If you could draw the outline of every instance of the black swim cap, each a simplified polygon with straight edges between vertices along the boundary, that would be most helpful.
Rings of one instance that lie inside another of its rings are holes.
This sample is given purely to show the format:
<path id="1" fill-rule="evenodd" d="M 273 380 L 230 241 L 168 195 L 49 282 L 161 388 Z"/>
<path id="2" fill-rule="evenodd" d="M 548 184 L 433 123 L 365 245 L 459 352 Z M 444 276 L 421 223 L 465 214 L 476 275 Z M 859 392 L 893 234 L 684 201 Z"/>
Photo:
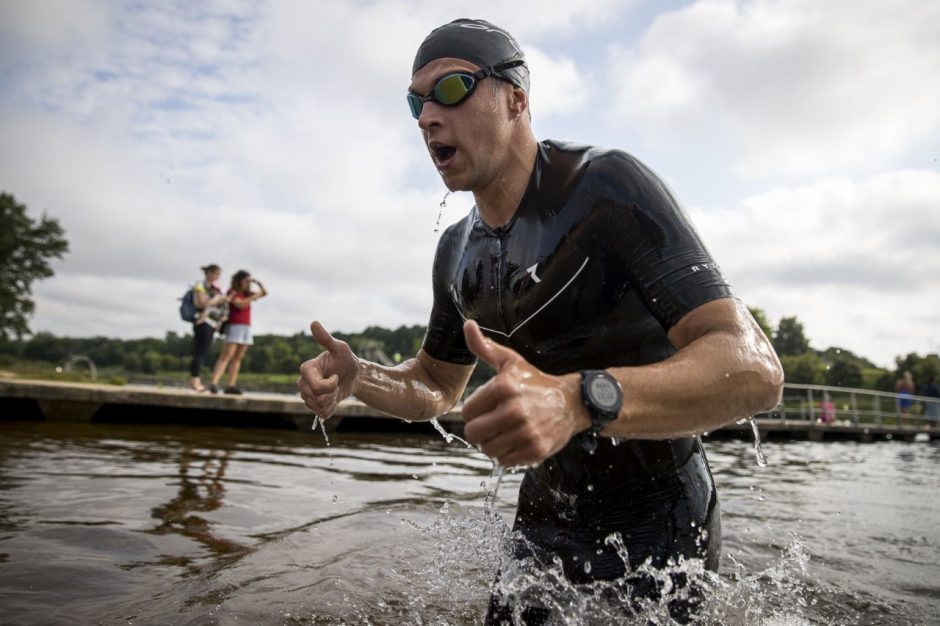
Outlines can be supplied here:
<path id="1" fill-rule="evenodd" d="M 505 30 L 484 20 L 462 18 L 437 28 L 428 35 L 419 48 L 413 63 L 412 76 L 430 62 L 440 58 L 457 58 L 472 62 L 481 68 L 492 67 L 510 61 L 525 60 L 524 54 L 515 39 Z M 529 88 L 529 71 L 525 64 L 494 73 L 528 92 Z"/>

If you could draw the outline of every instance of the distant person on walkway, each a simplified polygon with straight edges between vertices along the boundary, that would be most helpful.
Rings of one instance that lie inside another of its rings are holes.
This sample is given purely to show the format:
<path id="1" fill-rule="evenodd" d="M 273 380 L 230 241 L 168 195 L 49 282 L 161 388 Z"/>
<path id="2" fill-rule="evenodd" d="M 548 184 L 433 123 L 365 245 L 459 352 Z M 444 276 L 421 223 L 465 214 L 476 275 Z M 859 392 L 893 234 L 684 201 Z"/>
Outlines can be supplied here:
<path id="1" fill-rule="evenodd" d="M 907 416 L 913 404 L 913 399 L 912 397 L 915 392 L 915 386 L 912 374 L 909 370 L 905 370 L 901 378 L 897 380 L 895 387 L 895 391 L 898 395 L 897 400 L 897 408 L 899 416 Z"/>
<path id="2" fill-rule="evenodd" d="M 236 385 L 242 359 L 253 342 L 251 332 L 251 303 L 267 295 L 267 291 L 261 283 L 251 277 L 250 273 L 240 269 L 232 278 L 231 287 L 227 293 L 230 306 L 228 322 L 225 327 L 225 339 L 221 353 L 215 364 L 210 389 L 214 393 L 218 392 L 218 383 L 224 373 L 228 368 L 228 383 L 223 392 L 229 394 L 241 394 L 242 390 Z M 252 291 L 252 283 L 258 287 L 258 291 Z"/>
<path id="3" fill-rule="evenodd" d="M 835 406 L 828 392 L 824 392 L 822 401 L 820 404 L 820 414 L 819 421 L 823 423 L 829 423 L 834 422 L 836 413 Z"/>
<path id="4" fill-rule="evenodd" d="M 932 421 L 940 421 L 940 388 L 937 384 L 934 376 L 930 376 L 920 393 L 920 395 L 931 399 L 925 402 L 925 414 L 928 419 Z"/>
<path id="5" fill-rule="evenodd" d="M 190 366 L 190 378 L 189 385 L 194 391 L 203 392 L 207 390 L 203 384 L 200 377 L 202 366 L 209 353 L 214 335 L 227 306 L 227 300 L 217 283 L 221 275 L 221 268 L 215 264 L 210 264 L 201 268 L 204 273 L 204 278 L 193 285 L 193 300 L 197 310 L 196 318 L 193 324 L 193 356 Z"/>

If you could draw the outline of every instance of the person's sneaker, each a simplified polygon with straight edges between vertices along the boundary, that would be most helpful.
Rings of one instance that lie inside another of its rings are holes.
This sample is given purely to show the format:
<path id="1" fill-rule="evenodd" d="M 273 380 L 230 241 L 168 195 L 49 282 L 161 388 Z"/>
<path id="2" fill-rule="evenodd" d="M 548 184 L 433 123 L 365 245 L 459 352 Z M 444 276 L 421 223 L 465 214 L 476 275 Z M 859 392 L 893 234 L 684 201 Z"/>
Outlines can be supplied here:
<path id="1" fill-rule="evenodd" d="M 224 394 L 240 395 L 244 392 L 237 386 L 229 386 L 224 389 Z"/>
<path id="2" fill-rule="evenodd" d="M 207 389 L 213 394 L 215 394 L 219 393 L 219 389 L 218 389 L 217 385 L 210 383 L 211 384 L 207 385 Z"/>

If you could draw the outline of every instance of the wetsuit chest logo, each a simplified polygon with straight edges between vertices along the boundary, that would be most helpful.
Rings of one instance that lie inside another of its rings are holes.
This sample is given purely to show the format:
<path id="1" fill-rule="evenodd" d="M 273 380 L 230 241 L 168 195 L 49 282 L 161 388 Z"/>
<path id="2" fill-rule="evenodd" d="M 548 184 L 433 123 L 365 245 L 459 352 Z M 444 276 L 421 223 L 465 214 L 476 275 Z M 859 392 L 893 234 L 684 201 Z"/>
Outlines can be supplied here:
<path id="1" fill-rule="evenodd" d="M 533 312 L 507 332 L 485 326 L 481 323 L 480 327 L 484 331 L 489 333 L 496 334 L 509 338 L 527 323 L 534 318 L 571 286 L 571 285 L 584 270 L 591 258 L 586 256 L 580 266 L 564 284 L 552 294 Z M 455 285 L 450 286 L 451 295 L 459 313 L 464 320 L 468 319 L 465 313 L 467 309 L 462 303 Z M 525 271 L 531 276 L 534 283 L 539 283 L 543 281 L 536 273 L 538 266 L 538 262 Z"/>

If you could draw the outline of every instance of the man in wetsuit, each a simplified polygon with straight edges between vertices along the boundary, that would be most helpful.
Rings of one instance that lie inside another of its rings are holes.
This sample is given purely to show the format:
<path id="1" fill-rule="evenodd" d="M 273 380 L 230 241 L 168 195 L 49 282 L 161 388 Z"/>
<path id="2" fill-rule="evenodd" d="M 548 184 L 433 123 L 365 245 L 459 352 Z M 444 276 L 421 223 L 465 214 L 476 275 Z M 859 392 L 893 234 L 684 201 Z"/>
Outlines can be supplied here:
<path id="1" fill-rule="evenodd" d="M 379 410 L 410 419 L 429 419 L 448 411 L 460 398 L 477 359 L 490 363 L 498 373 L 464 402 L 465 437 L 502 466 L 529 466 L 521 487 L 515 527 L 525 538 L 517 553 L 545 564 L 558 556 L 570 581 L 628 580 L 630 573 L 608 536 L 617 533 L 626 545 L 631 571 L 646 560 L 655 568 L 682 557 L 702 558 L 709 569 L 717 569 L 720 535 L 717 495 L 698 435 L 776 405 L 782 388 L 782 370 L 769 342 L 721 273 L 666 185 L 639 161 L 624 152 L 535 139 L 530 124 L 527 69 L 522 51 L 507 31 L 481 20 L 458 20 L 434 30 L 419 47 L 407 98 L 434 164 L 448 189 L 472 191 L 476 206 L 441 236 L 433 269 L 434 302 L 424 343 L 416 357 L 392 369 L 359 359 L 315 321 L 310 328 L 325 352 L 302 365 L 298 386 L 307 406 L 324 418 L 332 414 L 338 402 L 351 394 Z M 493 603 L 490 621 L 511 620 L 511 612 Z M 547 616 L 536 611 L 522 614 L 525 621 L 537 622 Z M 632 580 L 632 594 L 656 593 Z"/>

